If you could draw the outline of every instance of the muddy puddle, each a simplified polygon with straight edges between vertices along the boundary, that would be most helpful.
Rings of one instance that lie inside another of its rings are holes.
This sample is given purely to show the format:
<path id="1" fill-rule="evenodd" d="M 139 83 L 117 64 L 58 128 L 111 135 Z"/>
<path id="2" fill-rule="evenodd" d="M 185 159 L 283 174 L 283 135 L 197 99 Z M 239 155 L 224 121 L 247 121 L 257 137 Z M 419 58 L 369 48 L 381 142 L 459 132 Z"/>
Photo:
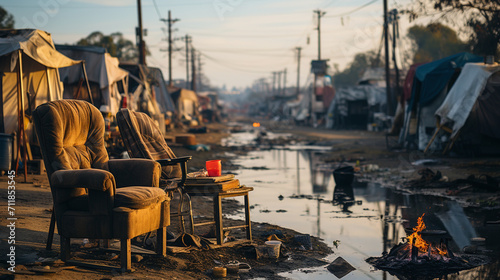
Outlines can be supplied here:
<path id="1" fill-rule="evenodd" d="M 406 234 L 405 230 L 415 226 L 418 218 L 425 212 L 424 220 L 428 228 L 445 234 L 442 238 L 448 238 L 451 249 L 458 253 L 465 247 L 469 252 L 489 255 L 493 260 L 491 264 L 451 275 L 447 279 L 496 279 L 499 274 L 499 258 L 500 242 L 496 235 L 500 232 L 500 225 L 488 219 L 491 214 L 484 210 L 463 209 L 455 202 L 443 198 L 399 193 L 375 183 L 355 181 L 351 190 L 336 188 L 332 172 L 337 167 L 320 161 L 321 154 L 328 151 L 330 147 L 309 146 L 296 144 L 252 151 L 233 160 L 240 167 L 236 172 L 241 182 L 255 188 L 250 197 L 252 221 L 269 223 L 290 228 L 322 238 L 335 252 L 326 258 L 330 263 L 340 256 L 355 268 L 341 279 L 399 279 L 386 272 L 375 269 L 365 261 L 368 257 L 380 256 L 402 241 Z M 323 266 L 279 274 L 291 279 L 335 279 L 336 277 Z M 234 133 L 227 143 L 231 145 L 254 143 L 255 133 L 244 132 Z"/>

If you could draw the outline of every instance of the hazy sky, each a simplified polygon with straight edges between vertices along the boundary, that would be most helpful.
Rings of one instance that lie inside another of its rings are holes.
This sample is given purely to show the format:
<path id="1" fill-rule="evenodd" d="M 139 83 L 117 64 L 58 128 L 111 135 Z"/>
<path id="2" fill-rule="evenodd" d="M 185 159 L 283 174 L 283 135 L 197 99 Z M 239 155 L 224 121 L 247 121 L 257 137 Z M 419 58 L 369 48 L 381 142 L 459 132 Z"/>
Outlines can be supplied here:
<path id="1" fill-rule="evenodd" d="M 161 50 L 167 49 L 166 32 L 166 25 L 158 19 L 168 17 L 168 10 L 172 11 L 172 16 L 181 20 L 174 24 L 174 37 L 192 36 L 192 45 L 202 53 L 203 71 L 208 77 L 213 85 L 223 85 L 241 87 L 251 85 L 253 81 L 261 77 L 270 78 L 272 71 L 279 71 L 287 68 L 287 85 L 295 85 L 297 64 L 295 47 L 302 46 L 301 79 L 303 85 L 309 72 L 310 59 L 317 59 L 317 35 L 315 18 L 313 10 L 320 9 L 326 12 L 321 22 L 322 38 L 322 58 L 330 59 L 330 64 L 337 63 L 342 70 L 352 59 L 356 53 L 378 48 L 382 34 L 383 0 L 355 0 L 351 1 L 321 0 L 189 0 L 182 1 L 161 0 L 142 0 L 143 25 L 148 31 L 145 41 L 153 55 L 147 57 L 147 64 L 162 68 L 166 80 L 168 76 L 168 62 L 167 53 Z M 35 28 L 45 30 L 52 34 L 54 42 L 60 44 L 72 44 L 94 31 L 100 31 L 106 34 L 119 31 L 135 43 L 135 28 L 137 24 L 137 0 L 32 0 L 14 1 L 0 0 L 0 5 L 15 16 L 15 28 Z M 175 48 L 182 48 L 173 54 L 173 78 L 185 78 L 185 58 L 183 41 L 175 41 Z M 389 9 L 404 7 L 410 0 L 389 1 Z M 407 20 L 403 16 L 400 25 L 402 36 L 409 25 Z"/>

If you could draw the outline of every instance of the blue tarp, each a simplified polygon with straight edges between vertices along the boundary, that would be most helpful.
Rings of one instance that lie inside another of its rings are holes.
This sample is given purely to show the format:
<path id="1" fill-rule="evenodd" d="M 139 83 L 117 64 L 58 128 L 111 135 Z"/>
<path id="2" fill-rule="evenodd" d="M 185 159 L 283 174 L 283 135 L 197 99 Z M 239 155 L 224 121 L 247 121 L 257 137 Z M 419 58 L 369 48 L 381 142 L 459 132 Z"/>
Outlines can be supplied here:
<path id="1" fill-rule="evenodd" d="M 452 77 L 456 69 L 460 69 L 468 62 L 483 62 L 483 57 L 464 52 L 419 66 L 416 70 L 415 76 L 412 89 L 412 95 L 410 104 L 413 105 L 416 101 L 421 106 L 425 106 L 434 100 L 434 98 L 440 94 Z M 418 92 L 420 93 L 417 101 L 415 100 Z"/>

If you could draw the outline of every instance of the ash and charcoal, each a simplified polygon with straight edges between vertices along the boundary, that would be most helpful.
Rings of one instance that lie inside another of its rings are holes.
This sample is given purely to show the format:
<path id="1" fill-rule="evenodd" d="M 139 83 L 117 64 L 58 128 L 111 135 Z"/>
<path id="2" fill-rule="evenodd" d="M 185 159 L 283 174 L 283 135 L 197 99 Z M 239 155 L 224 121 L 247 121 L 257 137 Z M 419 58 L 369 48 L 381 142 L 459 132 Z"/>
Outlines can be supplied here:
<path id="1" fill-rule="evenodd" d="M 412 249 L 408 243 L 400 243 L 392 248 L 389 253 L 385 253 L 380 257 L 371 257 L 365 260 L 379 270 L 387 271 L 391 274 L 396 276 L 400 279 L 417 279 L 421 278 L 430 279 L 465 270 L 487 264 L 491 260 L 486 256 L 480 255 L 460 254 L 448 252 L 448 254 L 444 255 L 425 253 L 419 253 L 415 247 Z"/>

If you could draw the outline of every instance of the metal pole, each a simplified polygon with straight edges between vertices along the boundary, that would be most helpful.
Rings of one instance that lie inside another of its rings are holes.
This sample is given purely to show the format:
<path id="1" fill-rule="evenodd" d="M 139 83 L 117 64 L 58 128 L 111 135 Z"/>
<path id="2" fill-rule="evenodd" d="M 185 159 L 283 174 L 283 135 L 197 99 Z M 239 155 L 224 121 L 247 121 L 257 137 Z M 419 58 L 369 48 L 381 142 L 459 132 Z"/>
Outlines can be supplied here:
<path id="1" fill-rule="evenodd" d="M 297 51 L 297 79 L 296 92 L 297 96 L 300 92 L 300 68 L 301 50 L 303 48 L 299 47 L 296 47 Z"/>
<path id="2" fill-rule="evenodd" d="M 389 48 L 388 27 L 388 19 L 387 4 L 387 0 L 384 0 L 383 4 L 384 12 L 384 27 L 383 25 L 384 32 L 384 36 L 385 58 L 385 67 L 386 81 L 387 109 L 387 115 L 390 115 L 392 112 L 392 102 L 390 78 L 389 52 Z"/>

